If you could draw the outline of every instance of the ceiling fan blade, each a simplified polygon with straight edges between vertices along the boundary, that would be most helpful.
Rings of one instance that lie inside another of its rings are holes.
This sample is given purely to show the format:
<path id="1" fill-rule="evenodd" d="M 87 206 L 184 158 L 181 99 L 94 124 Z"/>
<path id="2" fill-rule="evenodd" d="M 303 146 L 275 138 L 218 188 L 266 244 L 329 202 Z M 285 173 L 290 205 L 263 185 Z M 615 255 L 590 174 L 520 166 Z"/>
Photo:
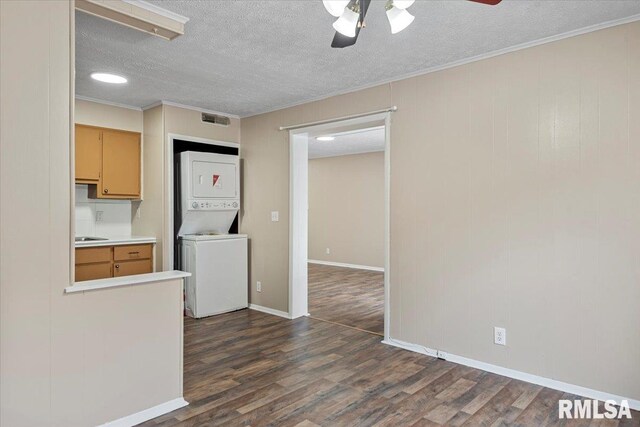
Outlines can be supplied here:
<path id="1" fill-rule="evenodd" d="M 337 48 L 342 48 L 354 45 L 356 42 L 361 28 L 359 25 L 356 29 L 356 33 L 354 37 L 348 37 L 338 32 L 335 33 L 333 40 L 330 47 Z M 364 22 L 364 19 L 369 7 L 371 0 L 359 0 L 360 4 L 360 22 Z"/>
<path id="2" fill-rule="evenodd" d="M 488 5 L 490 5 L 494 6 L 500 3 L 503 0 L 468 0 L 471 1 Z"/>

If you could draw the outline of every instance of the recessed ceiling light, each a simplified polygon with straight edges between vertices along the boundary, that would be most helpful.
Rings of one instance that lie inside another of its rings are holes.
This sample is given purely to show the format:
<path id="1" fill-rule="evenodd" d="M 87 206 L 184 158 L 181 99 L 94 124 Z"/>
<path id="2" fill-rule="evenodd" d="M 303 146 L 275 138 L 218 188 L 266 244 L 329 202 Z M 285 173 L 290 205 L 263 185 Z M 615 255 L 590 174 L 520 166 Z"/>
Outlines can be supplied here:
<path id="1" fill-rule="evenodd" d="M 107 73 L 91 73 L 91 78 L 95 80 L 107 83 L 118 84 L 123 84 L 127 82 L 127 80 L 125 77 L 113 74 Z"/>
<path id="2" fill-rule="evenodd" d="M 331 136 L 321 136 L 316 138 L 317 141 L 331 141 L 335 140 L 335 137 Z"/>

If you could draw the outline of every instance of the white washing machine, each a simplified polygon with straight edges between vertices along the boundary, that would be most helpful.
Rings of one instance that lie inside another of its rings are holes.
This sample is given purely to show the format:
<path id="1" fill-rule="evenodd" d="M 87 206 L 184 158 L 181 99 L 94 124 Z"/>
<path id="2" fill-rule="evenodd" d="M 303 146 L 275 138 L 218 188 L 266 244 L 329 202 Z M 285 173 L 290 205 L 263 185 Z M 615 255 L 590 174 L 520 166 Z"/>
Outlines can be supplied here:
<path id="1" fill-rule="evenodd" d="M 237 234 L 215 235 L 203 234 L 187 235 L 181 237 L 181 251 L 183 268 L 192 274 L 185 282 L 186 295 L 185 306 L 187 314 L 192 317 L 199 318 L 232 311 L 248 307 L 248 252 L 247 235 Z"/>

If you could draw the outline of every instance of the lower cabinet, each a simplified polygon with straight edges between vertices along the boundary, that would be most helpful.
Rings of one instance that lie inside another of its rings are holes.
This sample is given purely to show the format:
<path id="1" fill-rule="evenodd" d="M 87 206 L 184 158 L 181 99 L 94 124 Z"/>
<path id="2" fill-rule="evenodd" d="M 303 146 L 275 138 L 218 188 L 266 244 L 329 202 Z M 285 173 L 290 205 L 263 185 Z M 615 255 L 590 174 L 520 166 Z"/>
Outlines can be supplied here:
<path id="1" fill-rule="evenodd" d="M 81 264 L 76 264 L 75 269 L 75 281 L 81 281 L 108 278 L 112 277 L 112 267 L 111 262 L 102 262 L 104 263 Z"/>
<path id="2" fill-rule="evenodd" d="M 137 261 L 128 261 L 116 262 L 114 265 L 113 276 L 116 277 L 132 275 L 150 273 L 152 269 L 151 260 L 141 260 Z"/>
<path id="3" fill-rule="evenodd" d="M 152 259 L 153 249 L 153 244 L 144 244 L 140 245 L 127 245 L 75 248 L 75 282 L 82 281 L 149 273 L 153 272 L 153 263 Z"/>

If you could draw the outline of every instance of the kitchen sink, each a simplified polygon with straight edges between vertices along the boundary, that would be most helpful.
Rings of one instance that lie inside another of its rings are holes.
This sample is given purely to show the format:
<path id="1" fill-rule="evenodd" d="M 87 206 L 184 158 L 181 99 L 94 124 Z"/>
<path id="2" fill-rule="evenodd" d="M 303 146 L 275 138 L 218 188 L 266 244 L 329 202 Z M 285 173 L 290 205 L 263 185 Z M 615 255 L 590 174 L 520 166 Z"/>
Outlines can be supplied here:
<path id="1" fill-rule="evenodd" d="M 75 237 L 75 241 L 77 242 L 94 241 L 101 241 L 108 240 L 107 238 L 97 237 L 79 236 L 81 237 Z"/>

